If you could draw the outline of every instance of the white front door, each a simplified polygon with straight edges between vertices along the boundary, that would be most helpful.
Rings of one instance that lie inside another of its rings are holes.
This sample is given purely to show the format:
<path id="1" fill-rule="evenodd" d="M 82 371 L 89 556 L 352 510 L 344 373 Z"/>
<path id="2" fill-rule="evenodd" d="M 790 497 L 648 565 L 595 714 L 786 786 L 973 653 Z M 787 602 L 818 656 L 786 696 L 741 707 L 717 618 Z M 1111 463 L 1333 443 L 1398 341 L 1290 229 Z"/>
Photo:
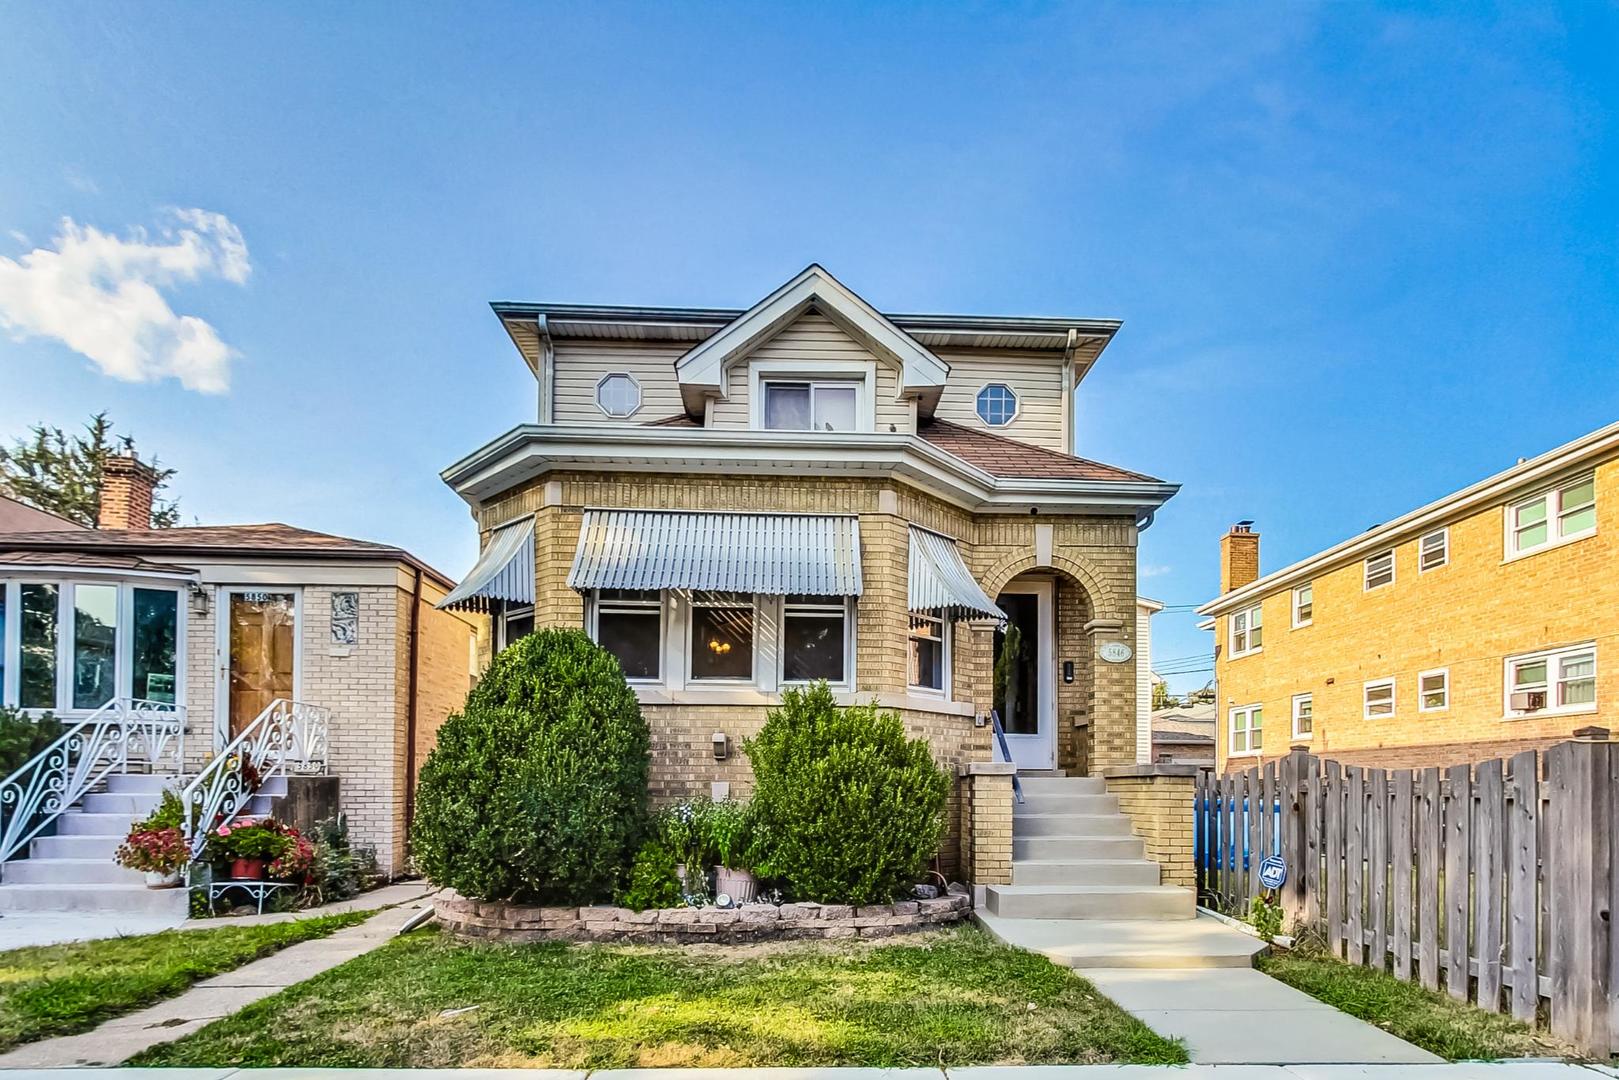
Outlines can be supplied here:
<path id="1" fill-rule="evenodd" d="M 1039 770 L 1055 768 L 1055 659 L 1053 585 L 1049 580 L 1009 584 L 995 600 L 1008 617 L 1006 625 L 994 634 L 994 698 L 1012 760 L 1020 770 Z"/>

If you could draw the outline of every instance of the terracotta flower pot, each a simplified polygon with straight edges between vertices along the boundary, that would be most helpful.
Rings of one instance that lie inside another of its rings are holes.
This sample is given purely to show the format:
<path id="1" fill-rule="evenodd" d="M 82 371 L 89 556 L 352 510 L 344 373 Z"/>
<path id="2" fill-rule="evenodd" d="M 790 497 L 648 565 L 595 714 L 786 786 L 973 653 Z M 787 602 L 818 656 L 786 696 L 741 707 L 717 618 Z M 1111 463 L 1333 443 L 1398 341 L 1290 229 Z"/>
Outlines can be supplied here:
<path id="1" fill-rule="evenodd" d="M 232 879 L 241 880 L 264 880 L 266 875 L 266 861 L 262 858 L 235 858 L 231 864 L 230 875 Z"/>

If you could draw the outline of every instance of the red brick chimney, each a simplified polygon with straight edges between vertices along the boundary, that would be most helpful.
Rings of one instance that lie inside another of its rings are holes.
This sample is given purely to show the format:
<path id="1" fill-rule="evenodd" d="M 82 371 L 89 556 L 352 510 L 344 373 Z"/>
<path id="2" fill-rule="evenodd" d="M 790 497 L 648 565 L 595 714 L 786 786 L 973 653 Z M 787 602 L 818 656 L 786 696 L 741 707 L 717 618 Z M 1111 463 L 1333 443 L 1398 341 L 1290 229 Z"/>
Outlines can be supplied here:
<path id="1" fill-rule="evenodd" d="M 156 470 L 131 455 L 109 456 L 104 462 L 99 506 L 98 525 L 99 529 L 150 529 L 154 494 L 158 478 Z"/>
<path id="2" fill-rule="evenodd" d="M 1260 535 L 1252 530 L 1253 521 L 1243 521 L 1236 524 L 1221 538 L 1220 551 L 1220 581 L 1222 594 L 1243 587 L 1259 578 L 1259 555 Z"/>

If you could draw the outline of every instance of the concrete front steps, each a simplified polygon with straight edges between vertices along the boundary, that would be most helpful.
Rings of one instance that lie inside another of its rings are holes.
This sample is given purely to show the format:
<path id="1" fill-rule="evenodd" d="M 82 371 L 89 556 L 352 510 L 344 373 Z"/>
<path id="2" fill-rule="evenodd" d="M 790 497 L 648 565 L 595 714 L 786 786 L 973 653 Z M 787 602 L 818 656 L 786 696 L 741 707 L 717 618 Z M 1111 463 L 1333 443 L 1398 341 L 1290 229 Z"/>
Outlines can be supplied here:
<path id="1" fill-rule="evenodd" d="M 104 790 L 86 795 L 29 844 L 28 857 L 15 859 L 0 867 L 0 912 L 96 912 L 185 917 L 188 907 L 184 888 L 147 889 L 143 874 L 123 868 L 113 860 L 117 849 L 134 823 L 146 817 L 160 803 L 163 790 L 180 786 L 177 776 L 157 774 L 128 774 L 109 776 Z M 285 779 L 274 778 L 251 800 L 243 815 L 260 816 L 269 812 L 275 800 L 285 793 Z"/>

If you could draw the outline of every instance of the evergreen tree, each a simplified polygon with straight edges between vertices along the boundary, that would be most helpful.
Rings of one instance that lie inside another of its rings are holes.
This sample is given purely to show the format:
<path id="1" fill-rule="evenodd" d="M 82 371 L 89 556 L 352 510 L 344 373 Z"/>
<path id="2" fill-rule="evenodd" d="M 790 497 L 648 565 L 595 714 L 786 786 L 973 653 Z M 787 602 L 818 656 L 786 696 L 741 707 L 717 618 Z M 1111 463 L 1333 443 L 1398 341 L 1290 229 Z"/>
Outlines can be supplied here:
<path id="1" fill-rule="evenodd" d="M 85 425 L 85 435 L 67 435 L 61 429 L 39 424 L 30 427 L 28 436 L 17 440 L 10 448 L 0 447 L 0 493 L 91 528 L 98 522 L 103 466 L 107 457 L 136 452 L 133 437 L 117 437 L 105 412 L 94 414 Z M 168 528 L 178 524 L 180 515 L 177 501 L 162 501 L 154 496 L 151 527 Z M 147 463 L 157 471 L 156 491 L 161 491 L 175 470 L 161 468 L 155 459 Z"/>

